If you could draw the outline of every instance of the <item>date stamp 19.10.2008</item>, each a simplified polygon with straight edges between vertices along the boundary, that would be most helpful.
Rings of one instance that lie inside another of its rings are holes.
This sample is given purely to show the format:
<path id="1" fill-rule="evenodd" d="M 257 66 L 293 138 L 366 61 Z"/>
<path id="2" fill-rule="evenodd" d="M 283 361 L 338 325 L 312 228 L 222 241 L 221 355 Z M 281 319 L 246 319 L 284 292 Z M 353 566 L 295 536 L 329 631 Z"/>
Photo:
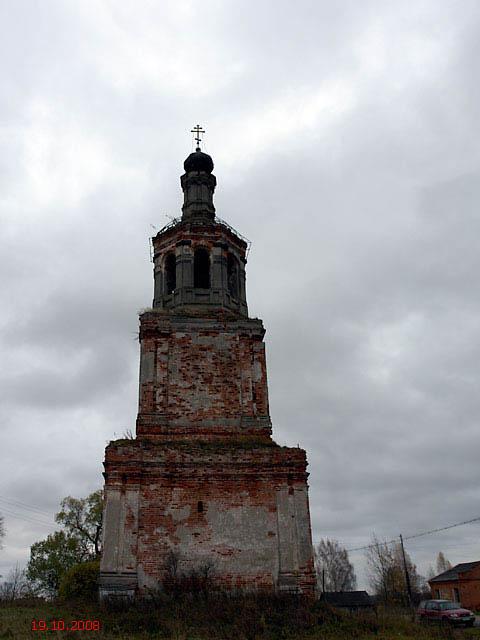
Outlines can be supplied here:
<path id="1" fill-rule="evenodd" d="M 44 621 L 46 620 L 32 620 L 32 631 L 76 631 L 74 630 L 83 631 L 97 631 L 100 629 L 100 625 L 99 621 L 93 620 L 74 620 L 67 622 L 60 620 Z"/>

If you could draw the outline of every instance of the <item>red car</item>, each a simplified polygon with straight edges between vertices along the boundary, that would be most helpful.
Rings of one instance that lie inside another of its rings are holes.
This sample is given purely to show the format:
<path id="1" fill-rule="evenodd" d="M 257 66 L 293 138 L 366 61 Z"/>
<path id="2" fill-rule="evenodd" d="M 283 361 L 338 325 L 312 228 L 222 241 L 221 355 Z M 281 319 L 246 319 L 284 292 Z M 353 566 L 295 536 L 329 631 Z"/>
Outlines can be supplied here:
<path id="1" fill-rule="evenodd" d="M 421 602 L 418 609 L 418 613 L 420 621 L 431 620 L 441 622 L 447 622 L 453 625 L 458 626 L 463 625 L 473 627 L 475 622 L 475 615 L 469 610 L 463 608 L 458 604 L 449 600 L 435 599 Z"/>

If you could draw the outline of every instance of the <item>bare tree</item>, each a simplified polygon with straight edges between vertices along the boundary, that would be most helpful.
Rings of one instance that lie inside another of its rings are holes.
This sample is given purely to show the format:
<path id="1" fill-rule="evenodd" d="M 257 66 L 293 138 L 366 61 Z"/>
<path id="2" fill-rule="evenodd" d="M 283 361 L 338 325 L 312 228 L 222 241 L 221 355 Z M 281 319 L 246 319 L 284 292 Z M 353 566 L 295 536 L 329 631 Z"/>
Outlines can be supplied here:
<path id="1" fill-rule="evenodd" d="M 180 555 L 179 552 L 169 551 L 165 557 L 164 568 L 163 586 L 165 590 L 170 590 L 175 591 L 177 588 L 181 574 L 180 569 Z"/>
<path id="2" fill-rule="evenodd" d="M 317 577 L 320 589 L 331 592 L 346 591 L 354 590 L 356 586 L 356 578 L 353 566 L 349 560 L 348 553 L 346 549 L 340 546 L 336 540 L 322 539 L 315 550 L 315 554 Z"/>
<path id="3" fill-rule="evenodd" d="M 4 523 L 4 517 L 1 513 L 0 516 L 0 549 L 4 548 L 3 547 L 3 540 L 6 534 Z"/>
<path id="4" fill-rule="evenodd" d="M 367 567 L 371 587 L 377 595 L 381 597 L 385 604 L 405 604 L 407 591 L 405 572 L 401 547 L 400 543 L 390 544 L 379 541 L 374 533 L 372 543 L 366 551 Z M 414 596 L 421 591 L 423 578 L 418 575 L 415 565 L 406 551 L 405 558 L 412 591 Z"/>
<path id="5" fill-rule="evenodd" d="M 17 564 L 9 574 L 7 578 L 0 586 L 0 601 L 9 602 L 13 602 L 14 600 L 28 596 L 32 594 L 32 588 L 26 577 L 25 570 L 19 569 Z"/>
<path id="6" fill-rule="evenodd" d="M 435 571 L 432 565 L 430 564 L 428 567 L 427 571 L 426 576 L 427 581 L 432 579 L 433 578 L 437 575 L 439 575 Z"/>
<path id="7" fill-rule="evenodd" d="M 159 585 L 162 591 L 174 597 L 187 594 L 208 596 L 209 592 L 214 589 L 215 564 L 212 560 L 207 559 L 201 564 L 193 566 L 186 570 L 183 570 L 180 565 L 180 553 L 171 550 L 166 556 L 164 566 L 164 575 L 163 579 Z"/>
<path id="8" fill-rule="evenodd" d="M 442 551 L 440 551 L 437 557 L 436 564 L 437 574 L 443 573 L 444 572 L 452 568 L 452 567 L 451 563 L 447 560 Z"/>
<path id="9" fill-rule="evenodd" d="M 370 586 L 376 595 L 381 597 L 384 603 L 387 604 L 392 600 L 393 594 L 397 592 L 398 575 L 395 569 L 395 564 L 392 552 L 386 542 L 380 542 L 374 533 L 372 539 L 372 543 L 366 550 L 366 556 L 369 580 Z"/>

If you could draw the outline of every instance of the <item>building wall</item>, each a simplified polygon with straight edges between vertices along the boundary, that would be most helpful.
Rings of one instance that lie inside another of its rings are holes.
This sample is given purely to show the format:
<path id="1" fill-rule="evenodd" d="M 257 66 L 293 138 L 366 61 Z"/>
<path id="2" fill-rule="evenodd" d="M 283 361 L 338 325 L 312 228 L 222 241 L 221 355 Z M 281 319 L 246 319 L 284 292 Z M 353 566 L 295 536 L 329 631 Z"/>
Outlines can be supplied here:
<path id="1" fill-rule="evenodd" d="M 243 319 L 228 317 L 203 317 L 168 315 L 161 312 L 152 311 L 142 314 L 140 334 L 141 344 L 139 412 L 137 423 L 137 434 L 142 437 L 173 439 L 191 437 L 214 440 L 252 435 L 270 437 L 271 431 L 268 402 L 266 362 L 263 338 L 265 332 L 261 321 L 254 319 Z"/>
<path id="2" fill-rule="evenodd" d="M 454 588 L 458 589 L 459 594 L 460 604 L 466 608 L 480 610 L 480 566 L 468 572 L 461 575 L 459 580 L 439 582 L 432 582 L 430 585 L 433 598 L 441 598 L 455 601 Z"/>
<path id="3" fill-rule="evenodd" d="M 106 460 L 105 551 L 102 561 L 102 574 L 115 582 L 115 576 L 127 576 L 136 571 L 138 589 L 156 588 L 163 579 L 167 554 L 172 551 L 178 554 L 181 570 L 187 571 L 210 563 L 217 584 L 224 588 L 265 588 L 274 590 L 295 589 L 312 596 L 315 587 L 304 451 L 278 446 L 246 448 L 231 445 L 201 447 L 186 444 L 166 447 L 162 444 L 151 444 L 145 448 L 139 441 L 122 441 L 109 444 Z"/>
<path id="4" fill-rule="evenodd" d="M 225 588 L 259 588 L 313 595 L 316 583 L 311 535 L 305 452 L 298 448 L 278 447 L 271 438 L 263 323 L 246 317 L 245 286 L 241 285 L 241 309 L 233 310 L 225 303 L 226 291 L 224 253 L 234 250 L 231 232 L 218 226 L 205 229 L 193 224 L 172 229 L 154 240 L 158 293 L 155 308 L 140 315 L 140 379 L 136 439 L 111 442 L 105 453 L 104 551 L 101 563 L 100 588 L 102 594 L 134 594 L 158 587 L 165 575 L 165 563 L 170 552 L 178 554 L 181 570 L 188 571 L 207 563 L 212 565 L 216 583 Z M 194 290 L 195 297 L 190 297 L 192 251 L 199 240 L 212 251 L 212 287 L 204 304 L 197 301 L 203 290 Z M 162 298 L 162 255 L 175 249 L 179 300 Z M 237 249 L 242 259 L 247 245 L 239 239 Z M 227 241 L 227 249 L 218 243 L 218 233 Z"/>
<path id="5" fill-rule="evenodd" d="M 199 151 L 187 158 L 181 183 L 185 196 L 182 219 L 169 224 L 152 239 L 155 286 L 153 308 L 140 316 L 140 381 L 136 439 L 111 442 L 105 452 L 104 548 L 100 576 L 100 594 L 131 595 L 158 586 L 165 574 L 165 563 L 171 551 L 179 555 L 181 569 L 186 571 L 206 563 L 212 564 L 216 581 L 225 588 L 265 588 L 313 595 L 316 582 L 313 562 L 305 452 L 298 448 L 278 447 L 271 438 L 263 325 L 261 320 L 248 318 L 245 268 L 249 244 L 227 224 L 216 219 L 212 196 L 216 185 L 212 159 Z"/>
<path id="6" fill-rule="evenodd" d="M 224 311 L 185 315 L 155 309 L 141 314 L 140 338 L 141 344 L 139 408 L 136 439 L 111 442 L 105 451 L 105 512 L 104 545 L 100 581 L 102 593 L 140 592 L 157 587 L 164 577 L 166 556 L 172 551 L 179 555 L 181 569 L 186 571 L 206 563 L 212 564 L 216 582 L 224 588 L 264 588 L 280 591 L 296 591 L 313 596 L 316 582 L 311 536 L 305 452 L 298 448 L 278 447 L 271 438 L 263 326 L 260 320 L 243 318 Z"/>
<path id="7" fill-rule="evenodd" d="M 243 316 L 248 316 L 246 296 L 246 276 L 245 269 L 247 244 L 237 236 L 222 223 L 207 224 L 191 221 L 182 221 L 152 239 L 155 283 L 153 307 L 164 309 L 178 309 L 197 304 L 220 306 L 234 311 Z M 203 248 L 208 252 L 210 259 L 210 290 L 194 288 L 194 253 L 196 248 Z M 176 266 L 176 283 L 175 290 L 168 294 L 165 289 L 164 273 L 165 259 L 168 254 L 175 254 Z M 238 267 L 238 291 L 236 297 L 232 296 L 228 289 L 227 263 L 229 254 L 235 257 Z"/>

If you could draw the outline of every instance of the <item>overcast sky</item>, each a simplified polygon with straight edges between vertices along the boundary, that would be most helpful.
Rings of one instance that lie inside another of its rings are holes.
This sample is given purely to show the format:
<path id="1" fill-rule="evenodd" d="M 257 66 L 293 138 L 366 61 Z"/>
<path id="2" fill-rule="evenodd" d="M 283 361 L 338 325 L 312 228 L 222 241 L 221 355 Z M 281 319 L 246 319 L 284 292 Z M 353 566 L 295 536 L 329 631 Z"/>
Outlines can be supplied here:
<path id="1" fill-rule="evenodd" d="M 151 305 L 153 284 L 148 238 L 180 212 L 182 162 L 192 149 L 191 127 L 198 123 L 206 127 L 205 148 L 215 160 L 217 214 L 253 242 L 246 271 L 250 315 L 265 321 L 271 414 L 276 442 L 306 448 L 309 462 L 310 501 L 314 542 L 332 536 L 349 549 L 368 544 L 374 531 L 380 539 L 407 536 L 480 516 L 480 300 L 479 296 L 480 6 L 477 0 L 338 0 L 146 1 L 122 0 L 0 0 L 0 127 L 1 411 L 0 512 L 4 512 L 7 535 L 0 557 L 0 574 L 28 560 L 29 546 L 55 529 L 52 517 L 64 495 L 82 497 L 102 486 L 102 464 L 106 442 L 134 428 L 138 389 L 138 311 Z M 421 574 L 442 549 L 452 564 L 480 559 L 479 522 L 405 542 Z M 363 551 L 350 555 L 365 588 Z"/>

